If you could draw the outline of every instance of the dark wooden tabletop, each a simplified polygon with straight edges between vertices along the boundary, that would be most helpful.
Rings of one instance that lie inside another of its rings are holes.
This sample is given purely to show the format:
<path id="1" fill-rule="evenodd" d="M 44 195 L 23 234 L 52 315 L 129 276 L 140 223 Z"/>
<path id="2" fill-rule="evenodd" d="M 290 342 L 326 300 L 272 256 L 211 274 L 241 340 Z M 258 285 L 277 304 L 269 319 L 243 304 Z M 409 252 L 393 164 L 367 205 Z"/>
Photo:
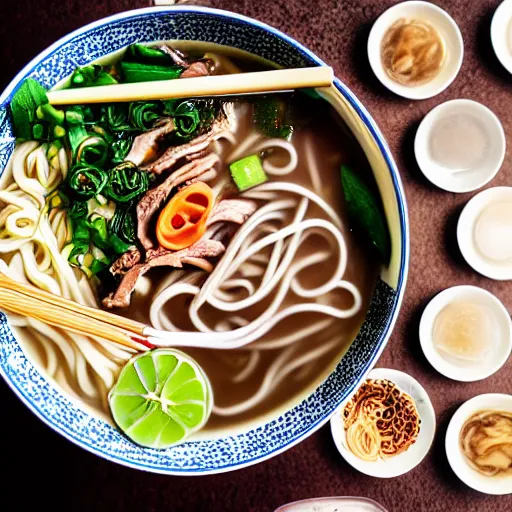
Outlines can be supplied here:
<path id="1" fill-rule="evenodd" d="M 392 0 L 209 0 L 198 3 L 245 14 L 277 27 L 306 45 L 329 64 L 367 107 L 388 140 L 400 170 L 408 201 L 411 236 L 411 262 L 406 295 L 397 325 L 378 366 L 404 370 L 419 380 L 430 395 L 437 414 L 438 428 L 433 448 L 421 465 L 404 476 L 385 481 L 364 476 L 348 466 L 338 454 L 327 425 L 305 441 L 273 459 L 233 473 L 196 477 L 169 477 L 136 471 L 102 460 L 63 439 L 33 416 L 2 381 L 0 384 L 0 459 L 2 467 L 0 509 L 14 512 L 30 510 L 103 511 L 203 511 L 270 512 L 285 502 L 319 496 L 365 496 L 376 500 L 392 511 L 467 511 L 490 512 L 512 510 L 512 496 L 492 497 L 473 491 L 460 482 L 449 467 L 443 447 L 448 421 L 460 403 L 483 392 L 512 393 L 512 361 L 491 377 L 479 383 L 457 383 L 444 378 L 429 365 L 421 351 L 418 338 L 419 317 L 427 301 L 440 290 L 456 284 L 474 284 L 492 291 L 512 310 L 512 286 L 507 282 L 495 282 L 477 275 L 464 262 L 457 248 L 455 230 L 458 213 L 473 194 L 454 194 L 441 191 L 428 183 L 419 170 L 413 155 L 413 139 L 419 122 L 430 109 L 448 99 L 469 98 L 487 105 L 500 117 L 506 133 L 508 146 L 512 148 L 512 77 L 501 67 L 492 50 L 489 36 L 491 16 L 501 0 L 438 0 L 434 1 L 449 12 L 461 28 L 466 52 L 460 75 L 447 90 L 435 98 L 417 102 L 399 98 L 386 90 L 372 74 L 366 55 L 366 41 L 373 21 L 396 1 Z M 149 1 L 125 0 L 80 1 L 76 0 L 1 0 L 0 5 L 0 63 L 2 87 L 31 58 L 60 37 L 82 25 L 123 10 L 148 6 Z M 502 169 L 489 186 L 512 184 L 512 162 L 509 148 Z"/>

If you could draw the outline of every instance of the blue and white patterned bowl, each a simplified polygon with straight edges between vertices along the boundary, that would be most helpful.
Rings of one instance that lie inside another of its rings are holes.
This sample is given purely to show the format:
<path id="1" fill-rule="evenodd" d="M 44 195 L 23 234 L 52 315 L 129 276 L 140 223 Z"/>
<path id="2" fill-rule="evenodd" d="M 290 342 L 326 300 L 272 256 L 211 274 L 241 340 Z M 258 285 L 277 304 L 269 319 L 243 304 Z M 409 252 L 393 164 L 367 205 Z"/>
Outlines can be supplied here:
<path id="1" fill-rule="evenodd" d="M 310 395 L 292 409 L 264 425 L 218 439 L 201 439 L 162 451 L 141 448 L 132 444 L 112 426 L 86 412 L 49 384 L 22 352 L 4 316 L 0 312 L 0 372 L 14 391 L 36 415 L 58 432 L 78 445 L 104 458 L 139 469 L 170 474 L 199 474 L 229 471 L 256 463 L 271 457 L 298 443 L 324 424 L 340 404 L 354 389 L 376 362 L 388 339 L 397 316 L 404 290 L 409 258 L 408 228 L 404 195 L 398 173 L 386 143 L 369 114 L 343 83 L 337 79 L 332 89 L 326 96 L 354 133 L 370 162 L 382 197 L 392 237 L 392 256 L 390 266 L 382 270 L 366 319 L 355 341 L 329 377 Z M 153 8 L 127 12 L 104 19 L 73 32 L 53 45 L 27 65 L 9 85 L 0 98 L 0 170 L 4 168 L 14 148 L 13 132 L 7 109 L 11 97 L 24 78 L 31 77 L 50 88 L 76 68 L 134 42 L 178 39 L 201 40 L 235 47 L 255 54 L 285 67 L 304 67 L 324 64 L 320 59 L 294 40 L 273 28 L 251 19 L 231 13 L 199 7 L 174 8 Z"/>

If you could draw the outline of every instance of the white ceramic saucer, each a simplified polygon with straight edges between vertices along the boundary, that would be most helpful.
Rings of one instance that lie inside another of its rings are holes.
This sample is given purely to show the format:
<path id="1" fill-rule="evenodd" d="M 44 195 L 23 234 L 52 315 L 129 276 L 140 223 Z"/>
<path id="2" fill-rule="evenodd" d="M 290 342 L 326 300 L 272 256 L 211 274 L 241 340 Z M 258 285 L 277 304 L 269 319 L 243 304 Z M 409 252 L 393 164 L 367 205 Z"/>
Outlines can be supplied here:
<path id="1" fill-rule="evenodd" d="M 408 472 L 415 467 L 422 461 L 429 451 L 433 441 L 436 427 L 436 421 L 434 409 L 427 393 L 420 383 L 408 374 L 392 369 L 377 368 L 372 370 L 368 375 L 367 379 L 386 379 L 396 384 L 400 389 L 408 394 L 414 399 L 421 421 L 420 433 L 417 440 L 407 451 L 385 460 L 371 461 L 365 461 L 355 456 L 347 447 L 342 414 L 347 399 L 332 417 L 330 423 L 333 437 L 338 450 L 343 457 L 349 464 L 362 473 L 379 478 L 390 478 L 399 476 Z"/>
<path id="2" fill-rule="evenodd" d="M 445 102 L 437 106 L 426 115 L 422 121 L 416 134 L 414 146 L 415 154 L 420 169 L 427 178 L 438 187 L 448 191 L 461 193 L 476 190 L 490 181 L 500 169 L 505 155 L 506 143 L 504 131 L 500 121 L 494 113 L 485 106 L 475 101 L 464 99 L 458 99 Z M 441 162 L 437 161 L 432 152 L 432 144 L 437 130 L 443 130 L 443 123 L 449 123 L 457 116 L 464 116 L 473 120 L 485 139 L 485 146 L 481 161 L 475 162 L 474 167 L 467 170 L 455 172 L 443 166 Z"/>
<path id="3" fill-rule="evenodd" d="M 481 474 L 475 470 L 468 464 L 460 446 L 460 432 L 465 422 L 475 413 L 482 410 L 496 410 L 512 412 L 512 395 L 500 394 L 484 394 L 475 397 L 464 403 L 456 412 L 452 418 L 447 430 L 445 447 L 448 460 L 452 469 L 463 482 L 474 489 L 483 493 L 497 495 L 512 494 L 512 475 L 505 477 L 489 477 Z"/>
<path id="4" fill-rule="evenodd" d="M 510 355 L 512 347 L 512 325 L 508 312 L 502 303 L 491 293 L 481 288 L 473 286 L 454 286 L 441 292 L 432 299 L 424 310 L 420 323 L 419 332 L 421 346 L 426 357 L 432 366 L 443 375 L 454 380 L 468 382 L 485 379 L 500 369 L 507 360 Z M 478 362 L 459 365 L 442 356 L 434 347 L 432 335 L 436 318 L 443 308 L 454 301 L 472 302 L 481 304 L 486 307 L 492 316 L 495 327 L 495 340 L 496 346 L 488 358 Z"/>
<path id="5" fill-rule="evenodd" d="M 370 64 L 376 76 L 388 89 L 397 94 L 404 97 L 417 100 L 429 98 L 438 94 L 448 87 L 456 77 L 460 69 L 464 54 L 462 35 L 455 21 L 447 12 L 430 2 L 418 1 L 409 1 L 399 3 L 385 11 L 375 22 L 370 33 L 367 47 Z M 398 83 L 391 79 L 384 69 L 381 59 L 381 43 L 387 31 L 395 22 L 402 18 L 418 19 L 427 21 L 438 30 L 446 45 L 446 57 L 442 68 L 438 75 L 427 83 L 415 86 L 406 86 Z"/>
<path id="6" fill-rule="evenodd" d="M 457 237 L 460 250 L 467 263 L 474 269 L 481 274 L 492 279 L 499 280 L 512 280 L 512 258 L 496 261 L 485 257 L 478 248 L 475 241 L 475 227 L 481 214 L 488 205 L 495 204 L 502 202 L 512 202 L 512 187 L 494 187 L 485 190 L 474 196 L 465 206 L 459 218 L 457 228 Z M 502 227 L 496 230 L 496 236 L 503 236 Z M 510 232 L 504 236 L 512 236 L 512 219 L 510 219 Z M 493 236 L 492 232 L 489 236 Z"/>
<path id="7" fill-rule="evenodd" d="M 512 0 L 504 0 L 496 10 L 491 23 L 491 39 L 492 45 L 497 56 L 502 65 L 512 74 Z"/>

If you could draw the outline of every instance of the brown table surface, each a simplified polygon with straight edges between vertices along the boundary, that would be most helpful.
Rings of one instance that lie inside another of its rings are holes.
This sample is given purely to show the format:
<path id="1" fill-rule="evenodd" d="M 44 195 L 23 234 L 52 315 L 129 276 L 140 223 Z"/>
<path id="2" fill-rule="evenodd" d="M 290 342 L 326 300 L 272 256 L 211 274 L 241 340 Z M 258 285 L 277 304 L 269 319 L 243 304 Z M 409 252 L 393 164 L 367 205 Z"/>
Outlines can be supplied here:
<path id="1" fill-rule="evenodd" d="M 242 13 L 273 25 L 302 42 L 333 67 L 336 73 L 366 106 L 387 138 L 400 170 L 408 201 L 411 236 L 411 262 L 406 294 L 396 328 L 378 366 L 400 369 L 416 377 L 428 391 L 437 414 L 438 429 L 433 448 L 421 465 L 404 476 L 384 481 L 359 474 L 340 458 L 327 425 L 303 442 L 269 461 L 233 473 L 189 478 L 156 475 L 132 470 L 100 459 L 65 440 L 42 423 L 24 407 L 2 381 L 0 385 L 0 420 L 1 510 L 23 511 L 42 506 L 73 511 L 269 511 L 286 502 L 318 496 L 352 495 L 373 498 L 392 511 L 467 511 L 492 512 L 512 509 L 512 496 L 498 497 L 485 496 L 463 485 L 449 468 L 444 449 L 444 439 L 448 421 L 461 402 L 485 392 L 512 393 L 512 360 L 493 376 L 481 382 L 465 384 L 451 381 L 438 374 L 426 361 L 418 342 L 418 325 L 423 307 L 436 292 L 456 284 L 480 285 L 494 293 L 511 309 L 512 291 L 510 283 L 491 281 L 474 273 L 463 260 L 457 248 L 455 227 L 461 209 L 473 194 L 451 194 L 435 188 L 422 176 L 413 156 L 413 140 L 419 122 L 426 113 L 441 102 L 455 98 L 469 98 L 486 104 L 502 119 L 508 144 L 512 148 L 512 100 L 511 77 L 500 65 L 491 48 L 489 35 L 491 16 L 501 0 L 436 0 L 437 4 L 446 9 L 461 27 L 465 48 L 464 62 L 456 81 L 436 98 L 417 102 L 399 98 L 386 90 L 372 74 L 366 55 L 366 41 L 373 21 L 395 0 L 209 0 L 202 4 Z M 148 2 L 133 0 L 108 0 L 87 2 L 76 0 L 2 0 L 0 4 L 0 63 L 2 88 L 30 58 L 60 37 L 82 25 L 123 10 L 148 6 Z M 512 181 L 512 163 L 509 149 L 502 169 L 490 185 L 507 185 Z"/>

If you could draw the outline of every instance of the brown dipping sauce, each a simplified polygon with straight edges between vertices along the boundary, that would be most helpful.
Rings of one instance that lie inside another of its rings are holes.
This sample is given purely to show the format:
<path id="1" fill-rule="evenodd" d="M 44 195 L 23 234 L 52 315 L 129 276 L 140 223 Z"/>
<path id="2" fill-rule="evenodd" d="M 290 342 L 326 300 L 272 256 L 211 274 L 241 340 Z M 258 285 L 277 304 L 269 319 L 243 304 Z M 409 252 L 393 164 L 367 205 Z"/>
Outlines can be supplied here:
<path id="1" fill-rule="evenodd" d="M 460 435 L 461 448 L 470 466 L 480 473 L 486 476 L 512 476 L 512 413 L 504 411 L 484 410 L 476 413 L 468 419 L 462 428 Z"/>
<path id="2" fill-rule="evenodd" d="M 432 80 L 440 71 L 444 63 L 446 54 L 445 43 L 438 31 L 429 23 L 422 20 L 402 18 L 396 21 L 385 33 L 381 46 L 381 57 L 383 66 L 387 73 L 394 81 L 407 86 L 416 86 Z"/>

